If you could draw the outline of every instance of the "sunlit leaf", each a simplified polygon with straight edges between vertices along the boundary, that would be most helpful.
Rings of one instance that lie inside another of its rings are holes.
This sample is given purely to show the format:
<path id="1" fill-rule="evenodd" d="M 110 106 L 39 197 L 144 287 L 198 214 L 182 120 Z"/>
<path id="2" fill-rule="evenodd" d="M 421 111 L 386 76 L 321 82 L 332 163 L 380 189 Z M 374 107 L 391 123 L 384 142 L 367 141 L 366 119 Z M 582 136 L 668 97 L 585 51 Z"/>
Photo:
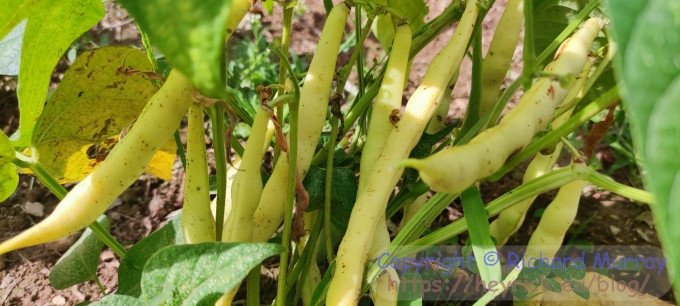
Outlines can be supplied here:
<path id="1" fill-rule="evenodd" d="M 101 0 L 61 0 L 59 1 L 44 1 L 50 4 L 48 8 L 41 10 L 30 15 L 25 30 L 23 38 L 19 77 L 19 86 L 17 92 L 20 111 L 20 128 L 11 138 L 15 147 L 29 147 L 35 124 L 42 111 L 53 71 L 59 60 L 74 40 L 104 17 L 104 9 Z"/>
<path id="2" fill-rule="evenodd" d="M 83 53 L 66 72 L 61 83 L 52 96 L 36 126 L 33 142 L 39 160 L 51 174 L 63 183 L 79 181 L 94 170 L 106 157 L 110 151 L 118 142 L 119 134 L 133 123 L 149 99 L 158 89 L 142 74 L 126 75 L 125 70 L 151 71 L 151 66 L 144 52 L 128 47 L 106 47 Z M 176 146 L 173 139 L 164 148 L 155 155 L 148 170 L 153 174 L 167 180 L 172 178 L 172 168 L 175 158 Z"/>

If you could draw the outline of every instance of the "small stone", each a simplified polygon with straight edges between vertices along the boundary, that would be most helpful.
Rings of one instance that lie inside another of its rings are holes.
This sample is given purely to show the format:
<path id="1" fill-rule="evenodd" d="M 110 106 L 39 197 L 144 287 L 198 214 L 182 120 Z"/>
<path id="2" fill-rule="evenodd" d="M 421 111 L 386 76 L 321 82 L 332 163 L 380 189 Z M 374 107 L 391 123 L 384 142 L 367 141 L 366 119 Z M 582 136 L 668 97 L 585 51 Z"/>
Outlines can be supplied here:
<path id="1" fill-rule="evenodd" d="M 52 299 L 52 303 L 56 305 L 62 305 L 66 304 L 66 299 L 62 296 L 56 296 Z"/>
<path id="2" fill-rule="evenodd" d="M 620 233 L 621 229 L 619 227 L 612 225 L 609 226 L 610 232 L 614 235 L 618 235 Z"/>
<path id="3" fill-rule="evenodd" d="M 7 288 L 16 280 L 16 278 L 13 273 L 10 272 L 10 273 L 5 276 L 0 283 L 0 290 L 6 289 Z"/>
<path id="4" fill-rule="evenodd" d="M 42 203 L 36 202 L 26 202 L 24 206 L 24 210 L 29 214 L 38 217 L 43 217 L 44 215 L 44 206 Z"/>

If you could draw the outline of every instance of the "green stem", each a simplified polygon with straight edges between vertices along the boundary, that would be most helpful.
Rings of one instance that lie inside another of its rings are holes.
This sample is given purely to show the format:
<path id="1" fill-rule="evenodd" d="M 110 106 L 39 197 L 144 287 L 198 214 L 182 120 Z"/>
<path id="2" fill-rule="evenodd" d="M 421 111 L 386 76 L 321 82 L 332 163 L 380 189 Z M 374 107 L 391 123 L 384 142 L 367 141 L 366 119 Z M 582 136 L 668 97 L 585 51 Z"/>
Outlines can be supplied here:
<path id="1" fill-rule="evenodd" d="M 563 136 L 564 137 L 560 137 L 560 141 L 566 146 L 571 153 L 572 155 L 572 159 L 577 158 L 582 158 L 582 155 L 576 147 Z"/>
<path id="2" fill-rule="evenodd" d="M 66 196 L 68 192 L 43 166 L 37 161 L 17 153 L 15 158 L 12 159 L 12 163 L 21 168 L 26 168 L 31 170 L 38 178 L 55 196 L 61 200 Z M 121 258 L 125 258 L 127 251 L 98 221 L 94 221 L 89 227 L 97 237 Z"/>
<path id="3" fill-rule="evenodd" d="M 277 289 L 277 305 L 282 306 L 286 305 L 287 280 L 288 260 L 290 249 L 290 236 L 292 221 L 292 213 L 295 197 L 297 157 L 298 133 L 298 110 L 300 98 L 300 89 L 298 80 L 295 77 L 294 71 L 287 57 L 279 50 L 272 48 L 272 51 L 278 55 L 280 59 L 280 64 L 285 66 L 293 80 L 295 87 L 295 95 L 293 103 L 289 103 L 289 117 L 290 121 L 288 162 L 289 162 L 288 175 L 287 201 L 285 211 L 282 244 L 284 250 L 280 255 L 280 262 L 279 277 Z"/>
<path id="4" fill-rule="evenodd" d="M 260 306 L 260 265 L 258 265 L 250 271 L 248 275 L 246 280 L 247 296 L 247 306 Z"/>
<path id="5" fill-rule="evenodd" d="M 355 107 L 345 116 L 343 123 L 343 130 L 341 131 L 342 135 L 346 135 L 355 123 L 368 108 L 377 94 L 380 87 L 380 80 L 376 80 L 368 89 L 364 95 L 355 103 Z M 330 150 L 330 144 L 328 141 L 322 149 L 315 154 L 311 163 L 312 165 L 319 166 L 322 162 L 326 160 L 327 155 Z"/>
<path id="6" fill-rule="evenodd" d="M 473 52 L 472 60 L 471 89 L 470 96 L 462 127 L 456 132 L 462 135 L 469 131 L 472 126 L 479 121 L 480 115 L 480 107 L 482 91 L 482 59 L 483 61 L 482 52 L 482 32 L 479 30 L 473 38 L 472 44 Z"/>
<path id="7" fill-rule="evenodd" d="M 523 70 L 522 74 L 524 91 L 528 91 L 531 86 L 533 77 L 535 70 L 535 65 L 536 57 L 534 47 L 533 11 L 533 0 L 524 0 L 524 19 L 525 29 L 523 49 Z"/>
<path id="8" fill-rule="evenodd" d="M 331 121 L 330 149 L 328 152 L 326 167 L 325 189 L 324 210 L 324 224 L 326 243 L 326 250 L 328 262 L 331 262 L 333 258 L 333 248 L 331 234 L 331 194 L 333 166 L 333 162 L 337 136 L 338 132 L 338 125 L 339 117 L 333 116 Z"/>
<path id="9" fill-rule="evenodd" d="M 320 213 L 318 213 L 316 218 L 314 227 L 303 251 L 303 253 L 299 263 L 291 272 L 288 281 L 292 284 L 295 279 L 299 279 L 298 284 L 293 302 L 293 305 L 298 305 L 305 279 L 312 261 L 316 259 L 314 255 L 319 236 L 324 222 Z M 298 265 L 302 267 L 299 271 L 295 271 Z"/>
<path id="10" fill-rule="evenodd" d="M 411 46 L 409 60 L 413 58 L 417 54 L 436 37 L 444 31 L 447 27 L 455 22 L 459 21 L 464 11 L 465 7 L 464 5 L 465 1 L 452 1 L 441 14 L 423 26 L 413 34 L 413 38 Z"/>
<path id="11" fill-rule="evenodd" d="M 367 22 L 366 27 L 364 27 L 364 33 L 362 33 L 361 24 L 361 6 L 357 5 L 355 8 L 355 37 L 358 37 L 355 43 L 355 48 L 354 52 L 357 53 L 357 83 L 359 91 L 358 92 L 359 97 L 363 96 L 365 90 L 364 85 L 364 81 L 363 68 L 364 62 L 362 52 L 363 46 L 363 42 L 368 34 L 368 32 L 375 17 L 370 17 Z"/>
<path id="12" fill-rule="evenodd" d="M 503 166 L 495 173 L 487 178 L 486 180 L 493 182 L 496 181 L 523 161 L 535 155 L 535 153 L 546 147 L 550 146 L 558 141 L 561 137 L 565 136 L 578 127 L 600 112 L 606 109 L 613 104 L 618 102 L 619 98 L 618 89 L 614 87 L 602 95 L 597 99 L 585 107 L 562 125 L 539 139 L 529 144 L 525 149 L 509 158 Z"/>
<path id="13" fill-rule="evenodd" d="M 222 106 L 217 104 L 212 107 L 211 115 L 212 126 L 213 146 L 216 168 L 216 181 L 217 185 L 216 206 L 216 240 L 221 242 L 222 234 L 222 230 L 224 222 L 224 214 L 226 197 L 227 166 L 225 144 L 225 133 L 224 110 Z"/>
<path id="14" fill-rule="evenodd" d="M 293 7 L 289 8 L 284 8 L 283 13 L 283 24 L 281 40 L 281 45 L 280 50 L 282 54 L 287 55 L 289 47 L 290 41 L 290 35 L 291 31 L 292 19 Z M 279 84 L 285 85 L 286 77 L 286 67 L 283 65 L 279 65 L 279 76 L 278 80 Z M 280 105 L 282 106 L 276 108 L 277 112 L 277 117 L 279 126 L 283 126 L 284 105 Z M 280 155 L 280 149 L 277 145 L 274 148 L 274 167 L 277 162 Z M 284 93 L 280 89 L 279 93 Z M 276 95 L 281 97 L 281 94 Z"/>
<path id="15" fill-rule="evenodd" d="M 360 56 L 362 49 L 363 44 L 370 31 L 374 18 L 373 16 L 369 16 L 366 25 L 357 40 L 355 47 L 348 63 L 339 72 L 339 78 L 336 89 L 336 93 L 340 93 L 341 94 L 344 90 L 345 85 L 348 78 L 351 70 L 355 62 Z M 358 7 L 355 11 L 359 11 Z M 360 22 L 356 24 L 358 24 L 360 28 Z"/>
<path id="16" fill-rule="evenodd" d="M 486 128 L 490 128 L 496 125 L 496 123 L 502 112 L 505 107 L 510 99 L 516 92 L 520 87 L 524 81 L 524 77 L 521 76 L 511 83 L 508 87 L 501 95 L 492 108 L 487 114 L 490 114 L 486 124 Z"/>
<path id="17" fill-rule="evenodd" d="M 655 201 L 654 195 L 648 191 L 642 190 L 619 183 L 606 176 L 599 173 L 592 169 L 588 168 L 588 170 L 584 172 L 583 177 L 585 180 L 599 187 L 619 195 L 641 202 L 653 205 Z"/>
<path id="18" fill-rule="evenodd" d="M 182 142 L 180 137 L 179 130 L 176 130 L 174 134 L 174 138 L 177 148 L 177 152 L 180 158 L 180 160 L 184 169 L 186 169 L 186 158 Z"/>
<path id="19" fill-rule="evenodd" d="M 94 279 L 94 280 L 102 294 L 105 295 L 107 295 L 105 289 L 101 283 L 98 277 L 95 272 Z"/>

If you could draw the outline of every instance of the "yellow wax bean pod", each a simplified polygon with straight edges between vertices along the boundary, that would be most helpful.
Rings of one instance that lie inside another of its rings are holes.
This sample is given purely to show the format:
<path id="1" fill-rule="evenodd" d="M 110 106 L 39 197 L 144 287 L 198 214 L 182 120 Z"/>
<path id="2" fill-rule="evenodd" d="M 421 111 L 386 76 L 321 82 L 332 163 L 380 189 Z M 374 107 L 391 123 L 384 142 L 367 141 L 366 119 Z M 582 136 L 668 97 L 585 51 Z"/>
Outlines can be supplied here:
<path id="1" fill-rule="evenodd" d="M 476 181 L 492 174 L 502 166 L 509 156 L 525 147 L 529 143 L 536 132 L 547 125 L 555 109 L 566 97 L 571 87 L 563 88 L 558 81 L 550 78 L 540 78 L 521 99 L 517 107 L 508 112 L 498 125 L 479 134 L 468 143 L 441 151 L 425 159 L 420 160 L 410 159 L 401 164 L 416 169 L 420 172 L 420 177 L 434 190 L 454 194 L 462 191 Z M 575 34 L 562 44 L 553 61 L 546 67 L 545 72 L 561 75 L 578 75 L 587 61 L 588 48 L 597 34 L 604 24 L 600 18 L 590 18 Z"/>

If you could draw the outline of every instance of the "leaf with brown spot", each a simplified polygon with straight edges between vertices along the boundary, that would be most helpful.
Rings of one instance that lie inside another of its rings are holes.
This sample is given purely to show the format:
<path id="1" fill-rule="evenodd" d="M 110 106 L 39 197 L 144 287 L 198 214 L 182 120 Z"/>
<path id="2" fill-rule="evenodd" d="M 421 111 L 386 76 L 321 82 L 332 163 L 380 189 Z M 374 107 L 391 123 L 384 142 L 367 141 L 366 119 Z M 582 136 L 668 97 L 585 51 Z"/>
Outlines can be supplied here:
<path id="1" fill-rule="evenodd" d="M 95 169 L 105 158 L 118 141 L 120 135 L 138 116 L 147 102 L 157 90 L 146 74 L 136 74 L 128 75 L 122 71 L 129 69 L 144 71 L 151 71 L 151 66 L 145 53 L 131 47 L 106 47 L 82 53 L 65 73 L 61 83 L 48 102 L 36 125 L 32 141 L 35 150 L 31 153 L 36 156 L 43 166 L 62 183 L 75 182 L 81 180 Z M 164 180 L 171 180 L 176 151 L 175 141 L 171 140 L 155 155 L 147 169 L 150 173 Z"/>

